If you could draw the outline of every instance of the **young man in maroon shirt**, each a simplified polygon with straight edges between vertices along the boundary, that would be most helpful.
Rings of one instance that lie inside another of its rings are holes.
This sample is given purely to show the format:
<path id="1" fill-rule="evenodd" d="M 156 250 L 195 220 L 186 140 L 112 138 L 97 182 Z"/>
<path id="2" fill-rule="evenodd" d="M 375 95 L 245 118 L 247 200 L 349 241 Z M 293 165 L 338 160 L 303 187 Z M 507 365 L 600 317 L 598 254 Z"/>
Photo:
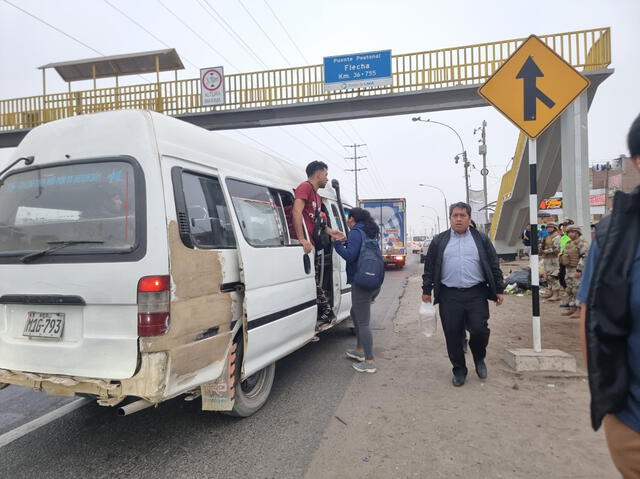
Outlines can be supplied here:
<path id="1" fill-rule="evenodd" d="M 313 161 L 307 165 L 306 170 L 308 180 L 300 184 L 295 191 L 295 200 L 293 208 L 293 224 L 295 233 L 303 247 L 305 253 L 310 253 L 315 247 L 313 235 L 314 227 L 314 219 L 318 210 L 326 226 L 326 216 L 321 210 L 322 206 L 321 197 L 317 194 L 317 190 L 325 187 L 328 181 L 328 166 L 322 161 Z M 332 313 L 330 304 L 322 287 L 319 282 L 321 265 L 319 259 L 319 255 L 315 254 L 315 258 L 317 291 L 319 312 L 319 320 L 323 322 L 330 321 Z M 345 238 L 343 233 L 325 226 L 324 233 L 328 234 L 332 240 L 339 240 Z M 309 235 L 309 239 L 305 239 L 303 228 L 303 220 Z"/>

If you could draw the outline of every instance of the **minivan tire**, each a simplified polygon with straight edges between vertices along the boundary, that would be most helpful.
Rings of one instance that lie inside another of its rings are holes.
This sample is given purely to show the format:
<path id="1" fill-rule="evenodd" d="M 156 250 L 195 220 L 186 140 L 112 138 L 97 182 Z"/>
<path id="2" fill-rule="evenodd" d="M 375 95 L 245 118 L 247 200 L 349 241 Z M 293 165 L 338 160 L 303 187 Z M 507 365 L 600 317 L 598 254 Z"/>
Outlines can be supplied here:
<path id="1" fill-rule="evenodd" d="M 258 411 L 268 400 L 274 381 L 276 365 L 275 362 L 269 365 L 240 382 L 240 374 L 242 362 L 242 333 L 237 335 L 238 348 L 238 352 L 235 363 L 235 373 L 236 382 L 234 390 L 234 405 L 232 411 L 226 411 L 225 414 L 236 417 L 249 417 Z"/>

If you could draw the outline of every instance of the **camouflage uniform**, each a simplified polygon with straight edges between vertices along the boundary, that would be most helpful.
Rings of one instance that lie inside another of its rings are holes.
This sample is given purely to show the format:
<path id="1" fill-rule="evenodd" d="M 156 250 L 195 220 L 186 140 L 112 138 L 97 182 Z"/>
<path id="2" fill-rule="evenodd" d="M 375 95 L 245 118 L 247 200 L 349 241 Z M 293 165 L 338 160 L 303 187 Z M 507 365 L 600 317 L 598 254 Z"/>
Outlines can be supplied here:
<path id="1" fill-rule="evenodd" d="M 547 289 L 552 292 L 559 294 L 561 288 L 558 277 L 559 273 L 559 262 L 558 258 L 560 251 L 560 246 L 561 236 L 557 230 L 545 238 L 542 249 L 543 265 L 548 285 Z"/>
<path id="2" fill-rule="evenodd" d="M 565 250 L 560 259 L 566 268 L 566 279 L 568 298 L 567 304 L 572 308 L 579 308 L 579 303 L 576 298 L 581 279 L 575 277 L 576 272 L 581 272 L 587 255 L 589 246 L 586 240 L 585 241 L 580 235 L 577 239 L 573 240 L 566 244 Z"/>

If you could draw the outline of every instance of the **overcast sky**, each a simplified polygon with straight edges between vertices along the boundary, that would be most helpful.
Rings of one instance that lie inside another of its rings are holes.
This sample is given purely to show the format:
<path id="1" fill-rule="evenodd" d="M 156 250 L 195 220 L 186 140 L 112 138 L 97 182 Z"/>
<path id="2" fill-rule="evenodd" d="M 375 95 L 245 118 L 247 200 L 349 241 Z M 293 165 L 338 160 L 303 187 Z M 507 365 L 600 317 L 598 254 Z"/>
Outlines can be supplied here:
<path id="1" fill-rule="evenodd" d="M 589 159 L 592 164 L 627 153 L 624 139 L 632 119 L 640 113 L 640 54 L 638 50 L 640 7 L 639 0 L 563 0 L 527 2 L 488 0 L 483 1 L 335 0 L 314 1 L 298 0 L 107 0 L 0 0 L 0 95 L 2 99 L 41 94 L 42 79 L 37 67 L 46 63 L 153 50 L 175 46 L 185 65 L 178 78 L 196 78 L 199 68 L 224 65 L 225 74 L 321 63 L 324 56 L 387 49 L 398 54 L 547 34 L 611 26 L 612 30 L 612 65 L 616 72 L 600 86 L 589 114 Z M 280 155 L 302 166 L 315 158 L 329 163 L 331 177 L 341 179 L 347 197 L 353 197 L 353 175 L 342 171 L 354 165 L 343 158 L 350 154 L 340 145 L 365 142 L 368 146 L 358 153 L 368 155 L 360 165 L 369 169 L 360 175 L 360 197 L 407 197 L 410 226 L 415 233 L 433 226 L 436 212 L 420 205 L 431 205 L 442 213 L 442 196 L 438 191 L 417 186 L 419 182 L 435 184 L 444 189 L 450 202 L 464 200 L 463 168 L 452 161 L 460 147 L 455 135 L 442 126 L 411 122 L 411 116 L 397 116 L 323 124 L 327 130 L 318 125 L 256 129 L 223 133 L 259 148 L 255 140 Z M 518 130 L 491 107 L 422 115 L 451 125 L 460 133 L 472 163 L 471 187 L 481 189 L 481 160 L 473 130 L 487 120 L 489 202 L 496 199 L 501 178 L 514 152 Z M 47 73 L 47 92 L 63 92 L 68 88 L 53 70 Z M 213 8 L 253 52 L 244 47 L 214 20 Z M 11 6 L 9 1 L 85 44 L 81 44 Z M 138 76 L 122 78 L 120 84 L 143 83 Z M 113 79 L 98 80 L 98 87 L 114 85 Z M 137 26 L 115 9 L 119 9 L 142 26 Z M 73 89 L 92 88 L 78 83 Z M 161 77 L 170 80 L 172 72 Z"/>

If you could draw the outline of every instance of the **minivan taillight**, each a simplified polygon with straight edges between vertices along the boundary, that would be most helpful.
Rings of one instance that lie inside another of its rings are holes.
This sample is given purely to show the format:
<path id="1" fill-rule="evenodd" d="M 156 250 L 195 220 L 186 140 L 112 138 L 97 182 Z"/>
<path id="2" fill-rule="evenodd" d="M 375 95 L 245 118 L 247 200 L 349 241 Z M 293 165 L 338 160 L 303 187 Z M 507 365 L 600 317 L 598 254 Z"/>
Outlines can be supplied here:
<path id="1" fill-rule="evenodd" d="M 138 336 L 143 337 L 157 336 L 165 334 L 169 330 L 170 312 L 170 276 L 148 276 L 140 279 L 138 285 L 137 295 L 138 313 Z"/>

